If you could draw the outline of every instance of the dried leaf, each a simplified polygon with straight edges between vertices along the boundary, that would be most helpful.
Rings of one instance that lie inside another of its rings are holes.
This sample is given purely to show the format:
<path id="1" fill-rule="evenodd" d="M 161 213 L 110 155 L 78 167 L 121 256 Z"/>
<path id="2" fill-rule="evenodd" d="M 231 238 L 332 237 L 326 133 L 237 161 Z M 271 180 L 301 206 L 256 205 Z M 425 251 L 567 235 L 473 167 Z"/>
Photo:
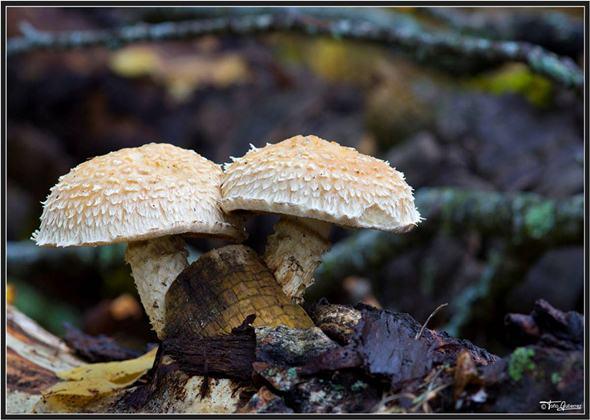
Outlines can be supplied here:
<path id="1" fill-rule="evenodd" d="M 183 56 L 165 60 L 158 73 L 158 77 L 163 81 L 172 97 L 180 101 L 184 100 L 190 96 L 196 89 L 204 85 L 210 85 L 222 88 L 246 81 L 249 76 L 247 63 L 238 54 L 226 54 L 218 56 L 203 57 L 197 56 Z"/>
<path id="2" fill-rule="evenodd" d="M 467 350 L 463 350 L 458 354 L 454 376 L 455 378 L 454 396 L 457 400 L 465 389 L 466 386 L 473 382 L 479 382 L 477 368 L 470 354 Z"/>
<path id="3" fill-rule="evenodd" d="M 6 303 L 11 306 L 14 302 L 16 294 L 16 291 L 14 285 L 10 283 L 8 283 L 6 289 Z"/>
<path id="4" fill-rule="evenodd" d="M 108 395 L 119 389 L 130 385 L 146 373 L 152 366 L 155 359 L 157 347 L 139 358 L 118 362 L 87 364 L 69 370 L 57 372 L 57 376 L 64 381 L 56 384 L 43 392 L 43 401 L 45 409 L 54 412 L 67 412 L 80 411 L 91 402 Z"/>

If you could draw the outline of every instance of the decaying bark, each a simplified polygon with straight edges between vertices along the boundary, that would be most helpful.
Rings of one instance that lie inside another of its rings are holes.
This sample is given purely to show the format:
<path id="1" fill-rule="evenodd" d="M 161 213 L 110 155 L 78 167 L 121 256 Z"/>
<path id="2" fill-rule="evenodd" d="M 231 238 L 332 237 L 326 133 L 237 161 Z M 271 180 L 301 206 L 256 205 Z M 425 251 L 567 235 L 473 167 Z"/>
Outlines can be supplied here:
<path id="1" fill-rule="evenodd" d="M 539 300 L 530 315 L 509 314 L 506 319 L 510 335 L 521 346 L 503 359 L 466 341 L 427 328 L 416 338 L 421 325 L 408 315 L 389 312 L 362 305 L 354 307 L 318 303 L 308 311 L 317 326 L 312 328 L 252 327 L 252 316 L 229 334 L 195 337 L 186 342 L 184 337 L 167 338 L 162 344 L 153 369 L 134 385 L 92 407 L 92 412 L 145 413 L 240 413 L 401 412 L 543 412 L 549 410 L 539 402 L 549 400 L 567 402 L 573 412 L 582 412 L 575 406 L 583 403 L 583 317 L 575 312 L 564 313 Z M 28 319 L 9 307 L 9 407 L 27 411 L 43 389 L 56 381 L 52 370 L 58 366 L 69 367 L 80 363 L 60 341 L 43 331 Z M 51 368 L 32 348 L 47 355 L 48 342 L 55 358 Z M 28 399 L 26 404 L 21 403 L 24 394 Z"/>
<path id="2" fill-rule="evenodd" d="M 167 291 L 178 275 L 182 271 L 188 266 L 187 255 L 184 240 L 177 236 L 169 236 L 145 241 L 133 242 L 129 244 L 124 258 L 131 267 L 134 280 L 142 303 L 152 326 L 159 338 L 163 338 L 166 310 L 164 303 Z"/>
<path id="3" fill-rule="evenodd" d="M 218 376 L 202 376 L 202 372 L 207 371 L 208 355 L 199 353 L 201 363 L 196 358 L 190 359 L 191 351 L 198 351 L 198 345 L 205 345 L 210 351 L 215 345 L 201 343 L 196 343 L 194 348 L 186 349 L 188 354 L 185 358 L 175 350 L 174 345 L 167 346 L 168 350 L 162 348 L 159 352 L 152 369 L 140 383 L 133 387 L 120 393 L 110 400 L 105 402 L 102 408 L 104 412 L 121 413 L 231 413 L 237 410 L 241 402 L 242 394 L 246 388 L 245 384 L 237 380 Z M 175 354 L 178 360 L 170 356 L 167 351 Z M 195 366 L 189 365 L 190 361 L 196 362 Z M 221 366 L 217 365 L 214 372 Z M 226 362 L 232 362 L 225 357 Z M 228 370 L 231 363 L 227 363 Z M 188 372 L 184 371 L 183 366 Z"/>
<path id="4" fill-rule="evenodd" d="M 186 336 L 172 337 L 166 340 L 162 345 L 163 354 L 171 356 L 183 372 L 193 375 L 212 376 L 218 375 L 233 379 L 245 381 L 250 380 L 252 373 L 252 364 L 255 360 L 256 337 L 253 329 L 250 325 L 256 316 L 249 316 L 241 326 L 232 330 L 232 334 L 203 338 L 193 337 L 188 341 Z"/>
<path id="5" fill-rule="evenodd" d="M 294 217 L 283 217 L 274 225 L 274 233 L 268 237 L 264 258 L 266 264 L 282 287 L 283 292 L 295 302 L 299 303 L 303 302 L 303 293 L 313 282 L 313 275 L 321 261 L 321 257 L 330 246 L 329 235 L 331 224 L 324 222 Z"/>
<path id="6" fill-rule="evenodd" d="M 92 336 L 84 333 L 80 330 L 70 325 L 66 324 L 65 328 L 64 343 L 73 351 L 75 355 L 87 362 L 94 363 L 114 361 L 121 361 L 135 358 L 140 356 L 140 352 L 126 348 L 120 345 L 113 339 L 104 335 Z"/>
<path id="7" fill-rule="evenodd" d="M 584 395 L 584 369 L 583 365 L 584 319 L 582 315 L 572 311 L 565 313 L 553 307 L 546 300 L 537 300 L 530 315 L 508 314 L 505 319 L 508 334 L 516 345 L 522 345 L 500 362 L 482 370 L 481 379 L 488 389 L 491 398 L 478 409 L 488 412 L 524 412 L 529 411 L 556 412 L 555 408 L 543 407 L 542 401 L 554 401 L 571 405 L 566 413 L 582 413 L 585 406 Z"/>
<path id="8" fill-rule="evenodd" d="M 300 305 L 292 304 L 253 249 L 240 245 L 229 245 L 204 254 L 180 274 L 166 295 L 166 337 L 183 337 L 190 339 L 197 337 L 229 334 L 234 328 L 238 327 L 252 314 L 256 315 L 253 326 L 271 326 L 284 325 L 295 328 L 308 328 L 314 324 Z"/>
<path id="9" fill-rule="evenodd" d="M 301 306 L 291 303 L 271 274 L 253 250 L 243 245 L 231 245 L 213 250 L 205 254 L 179 274 L 166 295 L 166 318 L 165 339 L 161 346 L 161 351 L 147 382 L 121 397 L 109 410 L 113 412 L 206 412 L 229 413 L 236 411 L 240 404 L 246 402 L 244 395 L 251 395 L 256 389 L 249 390 L 256 339 L 253 330 L 248 324 L 271 326 L 286 325 L 295 328 L 308 328 L 314 325 Z"/>

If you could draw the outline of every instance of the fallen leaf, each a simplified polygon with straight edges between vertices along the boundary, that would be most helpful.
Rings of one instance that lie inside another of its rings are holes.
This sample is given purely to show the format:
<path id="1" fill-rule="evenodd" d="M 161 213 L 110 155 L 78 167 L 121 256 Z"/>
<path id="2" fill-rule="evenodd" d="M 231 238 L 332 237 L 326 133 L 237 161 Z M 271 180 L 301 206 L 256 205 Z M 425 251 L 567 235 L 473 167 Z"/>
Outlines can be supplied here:
<path id="1" fill-rule="evenodd" d="M 124 77 L 137 77 L 157 73 L 162 65 L 161 60 L 156 51 L 148 47 L 131 47 L 124 48 L 113 54 L 110 61 L 110 68 L 116 73 Z"/>
<path id="2" fill-rule="evenodd" d="M 45 409 L 54 412 L 75 412 L 80 411 L 91 402 L 108 395 L 119 389 L 130 385 L 146 373 L 152 366 L 155 359 L 157 347 L 138 358 L 117 362 L 87 364 L 68 370 L 56 372 L 57 376 L 63 380 L 42 392 Z"/>
<path id="3" fill-rule="evenodd" d="M 456 366 L 454 375 L 455 379 L 454 395 L 455 399 L 458 399 L 465 389 L 465 387 L 471 383 L 480 381 L 479 380 L 477 369 L 475 364 L 469 352 L 463 349 L 457 356 Z"/>
<path id="4" fill-rule="evenodd" d="M 16 294 L 16 291 L 14 285 L 10 283 L 8 283 L 6 289 L 6 303 L 11 306 L 14 302 Z"/>
<path id="5" fill-rule="evenodd" d="M 200 87 L 209 85 L 222 88 L 247 81 L 249 77 L 249 70 L 246 61 L 239 55 L 234 53 L 216 54 L 196 54 L 172 56 L 161 49 L 143 46 L 129 46 L 113 54 L 110 61 L 110 67 L 113 72 L 121 76 L 130 78 L 142 76 L 151 76 L 156 80 L 164 84 L 171 97 L 179 101 L 187 99 L 194 91 Z"/>
<path id="6" fill-rule="evenodd" d="M 209 85 L 221 88 L 240 83 L 245 82 L 249 76 L 248 68 L 246 63 L 243 58 L 236 54 L 225 54 L 217 56 L 202 57 L 198 56 L 182 56 L 164 60 L 162 65 L 157 74 L 158 78 L 163 81 L 172 97 L 179 101 L 186 100 L 198 87 Z"/>

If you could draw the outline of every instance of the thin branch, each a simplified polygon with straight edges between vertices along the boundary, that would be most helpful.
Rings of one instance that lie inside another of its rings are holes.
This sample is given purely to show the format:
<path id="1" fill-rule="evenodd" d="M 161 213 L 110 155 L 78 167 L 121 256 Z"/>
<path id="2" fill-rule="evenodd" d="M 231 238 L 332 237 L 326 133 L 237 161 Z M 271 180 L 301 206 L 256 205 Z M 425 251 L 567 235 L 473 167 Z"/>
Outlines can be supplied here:
<path id="1" fill-rule="evenodd" d="M 425 221 L 408 234 L 398 235 L 370 230 L 362 230 L 347 239 L 336 244 L 325 256 L 315 276 L 319 283 L 326 283 L 354 274 L 361 274 L 380 266 L 394 255 L 408 249 L 413 245 L 426 242 L 439 230 L 461 234 L 471 230 L 493 237 L 504 238 L 519 247 L 545 249 L 552 246 L 583 243 L 584 199 L 582 194 L 558 201 L 543 198 L 535 194 L 523 193 L 508 194 L 496 192 L 466 191 L 449 188 L 422 188 L 416 192 L 416 203 Z M 36 263 L 59 264 L 66 260 L 75 261 L 81 265 L 103 264 L 108 267 L 123 263 L 122 253 L 124 249 L 116 246 L 110 247 L 86 248 L 82 247 L 49 249 L 37 247 L 32 241 L 8 242 L 7 253 L 8 273 L 14 275 L 31 270 Z M 191 251 L 190 261 L 195 260 L 198 253 Z"/>
<path id="2" fill-rule="evenodd" d="M 440 305 L 428 316 L 428 318 L 427 319 L 421 327 L 417 334 L 415 335 L 414 339 L 417 340 L 420 338 L 424 330 L 428 324 L 431 319 L 441 310 L 445 307 L 448 306 L 448 303 L 444 303 Z"/>
<path id="3" fill-rule="evenodd" d="M 462 233 L 476 231 L 485 236 L 507 239 L 510 244 L 532 252 L 536 249 L 541 251 L 553 246 L 583 243 L 584 209 L 584 197 L 580 194 L 564 200 L 552 200 L 528 193 L 505 194 L 496 192 L 466 191 L 449 188 L 424 188 L 417 191 L 415 197 L 417 206 L 425 220 L 413 231 L 404 235 L 396 235 L 381 231 L 364 230 L 337 244 L 325 255 L 315 277 L 317 281 L 313 288 L 315 293 L 326 295 L 320 291 L 337 280 L 349 275 L 362 274 L 381 266 L 393 256 L 409 249 L 414 245 L 428 240 L 440 229 L 449 233 Z"/>
<path id="4" fill-rule="evenodd" d="M 133 18 L 132 22 L 143 21 L 155 23 L 165 21 L 175 21 L 197 19 L 223 18 L 251 15 L 271 14 L 277 16 L 301 15 L 306 17 L 326 20 L 345 19 L 360 20 L 368 22 L 374 25 L 383 27 L 404 26 L 417 30 L 421 28 L 421 24 L 411 15 L 398 12 L 390 8 L 360 7 L 349 8 L 333 7 L 283 7 L 279 8 L 275 7 L 167 7 L 163 8 L 131 9 L 128 17 Z"/>
<path id="5" fill-rule="evenodd" d="M 530 10 L 520 11 L 505 10 L 497 13 L 467 12 L 462 8 L 425 7 L 415 9 L 418 13 L 428 16 L 445 24 L 454 31 L 469 35 L 482 36 L 487 38 L 530 42 L 540 45 L 557 53 L 574 57 L 583 52 L 584 27 L 582 19 L 576 19 L 569 15 L 554 11 L 542 13 L 531 12 Z"/>
<path id="6" fill-rule="evenodd" d="M 46 49 L 57 50 L 98 46 L 117 47 L 134 42 L 191 39 L 206 35 L 217 34 L 249 35 L 276 32 L 298 33 L 313 36 L 329 36 L 339 39 L 355 40 L 396 47 L 418 60 L 434 65 L 442 58 L 452 57 L 467 60 L 476 64 L 492 65 L 507 62 L 521 62 L 526 64 L 534 71 L 550 78 L 566 86 L 581 89 L 583 85 L 583 74 L 574 61 L 566 57 L 561 57 L 533 44 L 507 41 L 492 41 L 487 39 L 447 33 L 426 32 L 418 26 L 409 25 L 389 26 L 376 25 L 366 20 L 350 19 L 337 19 L 329 20 L 298 13 L 245 15 L 198 20 L 150 24 L 142 23 L 111 30 L 95 30 L 52 33 L 38 31 L 29 26 L 23 27 L 23 36 L 9 39 L 7 45 L 7 54 L 11 56 L 32 51 Z"/>

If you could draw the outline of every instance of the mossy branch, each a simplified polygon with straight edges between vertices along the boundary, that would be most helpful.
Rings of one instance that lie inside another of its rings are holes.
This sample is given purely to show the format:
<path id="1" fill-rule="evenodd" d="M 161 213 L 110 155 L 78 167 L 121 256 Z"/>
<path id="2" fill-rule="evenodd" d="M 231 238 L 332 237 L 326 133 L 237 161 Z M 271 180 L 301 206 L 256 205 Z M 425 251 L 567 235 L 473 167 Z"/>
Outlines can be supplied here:
<path id="1" fill-rule="evenodd" d="M 73 31 L 54 33 L 40 31 L 27 24 L 22 25 L 23 36 L 8 39 L 6 52 L 8 56 L 39 50 L 59 50 L 97 46 L 116 47 L 134 42 L 191 39 L 206 35 L 218 34 L 248 35 L 277 32 L 297 33 L 312 36 L 330 36 L 335 38 L 360 41 L 395 47 L 420 61 L 433 65 L 443 58 L 454 58 L 491 66 L 507 62 L 521 62 L 526 64 L 534 71 L 566 86 L 582 89 L 584 76 L 574 61 L 566 57 L 561 57 L 533 44 L 521 42 L 497 41 L 451 33 L 429 32 L 416 25 L 405 24 L 395 25 L 378 25 L 370 21 L 356 18 L 340 18 L 328 19 L 291 10 L 290 12 L 229 16 L 206 19 L 174 22 L 142 23 L 106 30 Z"/>
<path id="2" fill-rule="evenodd" d="M 479 11 L 469 12 L 462 8 L 428 7 L 416 8 L 417 13 L 425 15 L 445 24 L 449 28 L 459 33 L 480 36 L 493 39 L 516 40 L 530 42 L 544 46 L 555 52 L 568 55 L 574 57 L 578 54 L 582 54 L 583 49 L 584 29 L 583 19 L 576 19 L 570 15 L 555 11 L 545 11 L 544 13 L 528 10 L 513 11 L 508 9 L 503 12 L 491 14 Z M 531 28 L 537 29 L 532 32 Z"/>
<path id="3" fill-rule="evenodd" d="M 578 195 L 562 200 L 552 200 L 528 193 L 507 194 L 496 192 L 468 191 L 446 188 L 422 188 L 415 194 L 416 204 L 422 215 L 426 220 L 413 231 L 405 235 L 396 235 L 384 232 L 364 230 L 337 244 L 324 256 L 323 261 L 316 273 L 317 287 L 349 275 L 365 273 L 369 270 L 381 266 L 395 254 L 403 252 L 414 244 L 424 242 L 440 229 L 452 234 L 476 231 L 483 235 L 507 239 L 513 246 L 530 248 L 538 247 L 544 249 L 548 247 L 566 244 L 582 244 L 584 216 L 584 195 Z"/>
<path id="4" fill-rule="evenodd" d="M 549 200 L 533 194 L 521 193 L 509 194 L 497 192 L 465 191 L 452 188 L 424 188 L 416 191 L 416 203 L 425 221 L 409 234 L 399 235 L 369 230 L 363 230 L 336 245 L 324 256 L 322 264 L 316 273 L 316 277 L 321 283 L 356 273 L 362 273 L 372 268 L 380 266 L 393 255 L 406 251 L 410 245 L 426 242 L 439 228 L 455 235 L 471 230 L 490 236 L 505 238 L 515 245 L 527 246 L 532 245 L 545 249 L 551 246 L 566 244 L 581 244 L 583 236 L 584 206 L 584 197 L 580 194 L 564 200 Z M 7 257 L 9 275 L 29 271 L 33 265 L 40 262 L 58 265 L 69 259 L 81 265 L 93 265 L 97 263 L 110 267 L 122 264 L 124 247 L 75 248 L 51 249 L 37 247 L 32 241 L 8 242 Z M 189 261 L 195 260 L 198 254 L 191 249 Z"/>

